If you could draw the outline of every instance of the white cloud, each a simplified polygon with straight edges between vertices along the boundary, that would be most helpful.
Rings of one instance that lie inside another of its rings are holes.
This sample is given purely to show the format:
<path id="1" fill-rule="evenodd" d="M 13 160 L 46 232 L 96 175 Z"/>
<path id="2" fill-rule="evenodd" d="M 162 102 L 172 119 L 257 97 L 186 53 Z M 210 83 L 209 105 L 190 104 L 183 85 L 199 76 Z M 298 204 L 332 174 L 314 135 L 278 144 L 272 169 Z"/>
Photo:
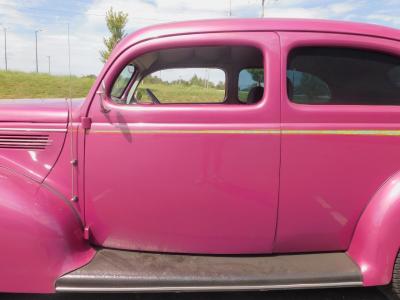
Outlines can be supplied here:
<path id="1" fill-rule="evenodd" d="M 298 7 L 294 7 L 292 8 L 271 8 L 265 11 L 265 16 L 267 17 L 278 18 L 322 18 L 326 17 L 326 13 L 323 9 L 319 8 L 307 9 Z"/>
<path id="2" fill-rule="evenodd" d="M 369 20 L 381 23 L 382 21 L 384 22 L 391 23 L 398 26 L 399 24 L 400 26 L 400 20 L 397 13 L 392 15 L 389 13 L 374 13 L 376 14 L 371 14 L 367 16 L 367 20 L 368 18 Z"/>
<path id="3" fill-rule="evenodd" d="M 355 9 L 359 7 L 360 4 L 358 3 L 346 2 L 342 2 L 340 3 L 336 3 L 332 4 L 327 7 L 333 14 L 345 14 L 355 10 Z"/>
<path id="4" fill-rule="evenodd" d="M 1 5 L 0 14 L 0 22 L 8 27 L 15 25 L 27 27 L 31 26 L 35 23 L 34 22 L 29 16 L 27 16 L 20 11 L 21 9 L 21 5 L 22 3 L 15 2 L 11 2 L 6 0 L 0 0 L 0 7 Z M 29 7 L 29 3 L 27 3 L 28 8 Z"/>
<path id="5" fill-rule="evenodd" d="M 320 5 L 320 1 L 315 5 L 310 7 L 305 5 L 312 3 L 312 1 L 296 0 L 287 0 L 282 2 L 274 2 L 270 5 L 266 7 L 265 14 L 266 17 L 298 18 L 315 18 L 319 19 L 340 18 L 345 18 L 345 14 L 349 13 L 360 7 L 361 3 L 360 1 L 352 1 L 338 2 L 323 6 Z"/>

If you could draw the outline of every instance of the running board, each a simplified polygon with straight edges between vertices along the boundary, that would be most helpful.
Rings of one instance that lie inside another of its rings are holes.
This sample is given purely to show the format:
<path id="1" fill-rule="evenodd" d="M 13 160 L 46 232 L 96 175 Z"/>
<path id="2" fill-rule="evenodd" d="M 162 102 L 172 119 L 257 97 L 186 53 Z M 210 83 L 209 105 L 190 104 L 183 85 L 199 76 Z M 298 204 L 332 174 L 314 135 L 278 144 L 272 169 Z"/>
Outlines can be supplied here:
<path id="1" fill-rule="evenodd" d="M 127 251 L 104 249 L 100 249 L 90 263 L 83 267 L 59 278 L 56 283 L 56 290 L 60 292 L 165 292 L 206 291 L 232 291 L 286 289 L 319 288 L 362 286 L 361 274 L 357 265 L 344 253 L 303 254 L 289 255 L 253 256 L 213 256 L 162 254 Z"/>

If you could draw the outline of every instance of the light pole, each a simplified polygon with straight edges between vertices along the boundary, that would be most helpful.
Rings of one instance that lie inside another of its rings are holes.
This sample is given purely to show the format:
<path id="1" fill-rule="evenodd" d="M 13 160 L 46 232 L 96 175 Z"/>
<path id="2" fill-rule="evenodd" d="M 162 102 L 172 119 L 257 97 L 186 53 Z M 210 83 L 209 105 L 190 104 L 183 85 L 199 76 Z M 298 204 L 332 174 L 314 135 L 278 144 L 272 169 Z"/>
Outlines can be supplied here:
<path id="1" fill-rule="evenodd" d="M 3 28 L 4 34 L 4 54 L 5 64 L 5 68 L 6 72 L 8 70 L 7 53 L 7 28 L 1 24 L 0 24 Z"/>
<path id="2" fill-rule="evenodd" d="M 47 56 L 48 60 L 48 71 L 49 75 L 51 71 L 50 64 L 51 66 L 51 57 L 49 56 Z"/>
<path id="3" fill-rule="evenodd" d="M 233 0 L 229 0 L 229 11 L 228 16 L 231 17 L 232 15 L 232 6 L 231 3 L 232 5 L 231 1 Z"/>
<path id="4" fill-rule="evenodd" d="M 38 33 L 42 31 L 43 30 L 38 29 L 40 30 L 35 30 L 35 40 L 36 44 L 35 42 L 36 56 L 36 73 L 38 73 Z"/>

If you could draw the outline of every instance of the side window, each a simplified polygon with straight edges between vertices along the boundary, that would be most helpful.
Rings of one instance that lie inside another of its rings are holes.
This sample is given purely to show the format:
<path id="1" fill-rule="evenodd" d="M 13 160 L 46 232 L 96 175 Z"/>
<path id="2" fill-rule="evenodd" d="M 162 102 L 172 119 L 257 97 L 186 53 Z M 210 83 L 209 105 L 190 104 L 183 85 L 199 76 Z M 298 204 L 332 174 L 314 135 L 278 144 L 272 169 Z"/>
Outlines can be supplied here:
<path id="1" fill-rule="evenodd" d="M 241 70 L 239 74 L 238 83 L 238 98 L 241 102 L 246 103 L 254 103 L 258 101 L 262 98 L 264 90 L 264 68 L 247 68 Z"/>
<path id="2" fill-rule="evenodd" d="M 300 103 L 307 103 L 320 104 L 329 103 L 331 100 L 331 95 L 330 90 L 326 82 L 315 76 L 311 74 L 294 70 L 287 70 L 287 77 L 288 93 L 289 97 L 293 102 Z"/>
<path id="3" fill-rule="evenodd" d="M 399 65 L 390 69 L 388 73 L 389 78 L 390 82 L 392 82 L 395 86 L 400 88 L 400 65 Z"/>
<path id="4" fill-rule="evenodd" d="M 204 104 L 222 104 L 226 105 L 237 104 L 252 104 L 260 100 L 264 92 L 264 60 L 262 51 L 258 48 L 247 46 L 203 46 L 163 49 L 146 53 L 133 59 L 128 65 L 134 66 L 135 75 L 124 69 L 116 80 L 112 89 L 112 100 L 119 104 L 133 105 Z M 237 91 L 238 85 L 240 91 L 238 96 Z M 238 70 L 242 70 L 239 77 Z"/>
<path id="5" fill-rule="evenodd" d="M 127 65 L 119 75 L 114 84 L 111 93 L 111 97 L 115 99 L 112 100 L 117 100 L 114 98 L 120 99 L 123 95 L 123 94 L 129 83 L 134 73 L 135 69 L 136 68 L 132 65 Z"/>
<path id="6" fill-rule="evenodd" d="M 400 58 L 389 54 L 373 51 L 349 48 L 329 47 L 306 47 L 293 50 L 289 55 L 287 71 L 287 90 L 288 98 L 293 102 L 307 104 L 365 105 L 400 105 Z"/>
<path id="7" fill-rule="evenodd" d="M 145 76 L 140 83 L 134 95 L 137 103 L 152 103 L 154 102 L 163 104 L 170 103 L 222 103 L 225 99 L 225 72 L 220 69 L 212 68 L 176 68 L 157 71 Z"/>

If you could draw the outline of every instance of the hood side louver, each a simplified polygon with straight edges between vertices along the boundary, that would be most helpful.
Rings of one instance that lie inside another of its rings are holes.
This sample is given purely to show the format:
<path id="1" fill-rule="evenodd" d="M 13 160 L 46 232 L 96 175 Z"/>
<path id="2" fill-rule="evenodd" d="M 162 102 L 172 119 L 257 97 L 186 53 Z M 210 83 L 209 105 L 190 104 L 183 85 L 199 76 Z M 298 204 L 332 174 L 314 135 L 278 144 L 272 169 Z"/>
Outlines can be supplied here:
<path id="1" fill-rule="evenodd" d="M 0 148 L 11 149 L 40 150 L 45 149 L 51 142 L 47 134 L 3 134 L 3 132 L 0 136 Z"/>

